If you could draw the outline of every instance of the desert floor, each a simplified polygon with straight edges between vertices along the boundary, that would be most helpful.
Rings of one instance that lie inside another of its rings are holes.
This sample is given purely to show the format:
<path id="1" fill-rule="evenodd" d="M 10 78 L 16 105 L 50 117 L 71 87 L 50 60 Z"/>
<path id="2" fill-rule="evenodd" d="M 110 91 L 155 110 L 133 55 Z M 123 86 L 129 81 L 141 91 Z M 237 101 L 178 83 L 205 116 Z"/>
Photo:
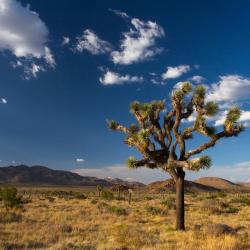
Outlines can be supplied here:
<path id="1" fill-rule="evenodd" d="M 230 249 L 238 250 L 243 249 L 250 249 L 250 194 L 203 193 L 186 193 L 186 232 L 176 232 L 174 228 L 175 218 L 174 193 L 154 194 L 145 190 L 135 191 L 131 205 L 128 204 L 126 193 L 122 194 L 122 198 L 106 199 L 110 197 L 99 197 L 95 188 L 78 189 L 30 188 L 22 188 L 18 190 L 23 194 L 25 202 L 22 209 L 6 212 L 3 206 L 0 207 L 0 249 L 83 249 L 87 250 L 102 249 L 112 250 L 143 249 L 155 249 L 159 250 L 168 249 L 188 250 L 197 249 L 211 250 Z M 83 192 L 87 198 L 82 197 Z"/>

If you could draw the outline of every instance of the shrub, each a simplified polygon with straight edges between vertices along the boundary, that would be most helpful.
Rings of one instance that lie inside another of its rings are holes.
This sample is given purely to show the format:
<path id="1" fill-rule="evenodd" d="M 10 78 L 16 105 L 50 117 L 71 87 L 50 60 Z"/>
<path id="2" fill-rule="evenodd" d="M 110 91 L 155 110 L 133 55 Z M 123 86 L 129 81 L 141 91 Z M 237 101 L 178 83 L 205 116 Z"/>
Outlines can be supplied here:
<path id="1" fill-rule="evenodd" d="M 234 198 L 230 201 L 233 203 L 239 203 L 243 205 L 250 206 L 250 198 L 249 197 L 241 196 L 240 197 Z"/>
<path id="2" fill-rule="evenodd" d="M 166 200 L 162 201 L 162 204 L 168 208 L 169 209 L 175 209 L 175 199 L 173 198 L 167 198 L 169 199 L 164 199 Z"/>
<path id="3" fill-rule="evenodd" d="M 121 207 L 115 206 L 107 206 L 106 209 L 108 212 L 115 214 L 119 216 L 123 215 L 127 215 L 128 214 L 126 209 Z"/>
<path id="4" fill-rule="evenodd" d="M 1 200 L 2 200 L 4 205 L 7 210 L 12 208 L 19 208 L 21 207 L 23 202 L 22 201 L 22 197 L 17 195 L 17 189 L 14 187 L 5 187 L 0 190 L 0 194 Z"/>
<path id="5" fill-rule="evenodd" d="M 14 212 L 4 212 L 6 213 L 1 213 L 0 216 L 0 223 L 8 223 L 17 222 L 21 221 L 22 215 Z"/>
<path id="6" fill-rule="evenodd" d="M 72 226 L 69 224 L 62 224 L 58 226 L 60 227 L 59 228 L 61 232 L 66 233 L 71 233 L 73 230 Z"/>
<path id="7" fill-rule="evenodd" d="M 100 210 L 104 210 L 108 205 L 108 204 L 104 202 L 100 202 L 97 206 L 98 209 Z"/>
<path id="8" fill-rule="evenodd" d="M 99 202 L 97 200 L 93 199 L 89 202 L 91 202 L 91 204 L 97 204 Z"/>
<path id="9" fill-rule="evenodd" d="M 227 234 L 235 234 L 236 232 L 236 230 L 229 226 L 225 224 L 220 224 L 221 223 L 217 224 L 208 224 L 205 229 L 206 232 L 211 235 L 215 236 L 219 236 Z"/>
<path id="10" fill-rule="evenodd" d="M 46 197 L 48 201 L 52 203 L 53 202 L 55 201 L 55 198 L 50 196 L 48 196 Z"/>
<path id="11" fill-rule="evenodd" d="M 211 214 L 231 213 L 236 213 L 240 210 L 239 209 L 229 205 L 230 204 L 221 201 L 213 200 L 208 200 L 203 202 L 202 207 L 203 210 L 209 212 Z"/>
<path id="12" fill-rule="evenodd" d="M 240 209 L 239 208 L 235 208 L 235 207 L 230 206 L 224 211 L 227 213 L 238 213 Z"/>
<path id="13" fill-rule="evenodd" d="M 208 199 L 212 199 L 223 198 L 227 196 L 226 193 L 222 192 L 215 192 L 217 193 L 210 194 L 205 198 Z"/>
<path id="14" fill-rule="evenodd" d="M 104 189 L 101 193 L 101 198 L 108 200 L 110 200 L 114 199 L 114 195 L 111 191 L 105 190 Z"/>
<path id="15" fill-rule="evenodd" d="M 87 196 L 84 194 L 80 192 L 75 192 L 74 194 L 74 198 L 79 199 L 87 199 Z"/>
<path id="16" fill-rule="evenodd" d="M 153 215 L 167 215 L 167 210 L 162 209 L 158 207 L 148 206 L 147 205 L 146 210 L 147 212 Z"/>

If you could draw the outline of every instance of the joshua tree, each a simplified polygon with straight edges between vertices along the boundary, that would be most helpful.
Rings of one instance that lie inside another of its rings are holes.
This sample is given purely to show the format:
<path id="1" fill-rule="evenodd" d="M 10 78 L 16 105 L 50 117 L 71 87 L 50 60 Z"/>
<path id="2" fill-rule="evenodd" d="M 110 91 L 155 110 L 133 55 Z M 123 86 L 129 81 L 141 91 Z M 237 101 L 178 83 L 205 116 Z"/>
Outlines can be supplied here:
<path id="1" fill-rule="evenodd" d="M 176 190 L 176 230 L 185 230 L 184 217 L 184 186 L 185 170 L 197 171 L 209 168 L 211 164 L 211 159 L 206 155 L 199 155 L 205 150 L 214 146 L 220 139 L 239 135 L 243 128 L 242 124 L 238 122 L 242 111 L 237 107 L 233 107 L 228 110 L 223 129 L 219 132 L 212 126 L 210 117 L 216 116 L 218 109 L 218 105 L 214 102 L 206 102 L 205 98 L 206 90 L 204 86 L 200 85 L 193 87 L 189 82 L 184 82 L 178 89 L 174 89 L 171 95 L 172 106 L 170 110 L 165 111 L 165 101 L 155 101 L 148 103 L 133 102 L 130 107 L 130 111 L 136 118 L 138 124 L 133 124 L 128 127 L 121 125 L 115 121 L 109 121 L 109 129 L 120 131 L 126 134 L 125 142 L 129 147 L 134 147 L 142 154 L 143 158 L 138 160 L 131 156 L 127 161 L 128 167 L 135 168 L 144 166 L 153 169 L 160 169 L 169 173 L 175 182 Z M 194 134 L 199 134 L 206 138 L 205 142 L 196 148 L 192 149 L 185 144 L 192 138 Z M 194 118 L 192 123 L 185 122 L 189 118 Z"/>
<path id="2" fill-rule="evenodd" d="M 133 190 L 132 189 L 128 189 L 128 202 L 130 206 L 132 198 L 133 192 Z"/>
<path id="3" fill-rule="evenodd" d="M 118 199 L 122 198 L 121 197 L 121 192 L 123 192 L 129 189 L 128 187 L 122 184 L 115 184 L 112 188 L 112 190 L 117 192 L 118 195 Z"/>
<path id="4" fill-rule="evenodd" d="M 98 196 L 100 197 L 101 193 L 103 190 L 103 186 L 101 185 L 97 185 Z"/>

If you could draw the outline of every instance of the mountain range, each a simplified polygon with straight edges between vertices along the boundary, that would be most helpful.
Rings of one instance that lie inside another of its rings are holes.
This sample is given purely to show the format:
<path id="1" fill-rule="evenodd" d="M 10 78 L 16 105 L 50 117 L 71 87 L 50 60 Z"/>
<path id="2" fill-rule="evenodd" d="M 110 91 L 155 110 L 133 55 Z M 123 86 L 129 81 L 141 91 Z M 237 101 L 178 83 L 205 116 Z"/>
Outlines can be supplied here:
<path id="1" fill-rule="evenodd" d="M 109 178 L 103 179 L 94 177 L 86 176 L 82 176 L 76 173 L 70 172 L 71 171 L 57 170 L 52 169 L 42 166 L 32 166 L 30 167 L 26 165 L 19 165 L 15 166 L 0 167 L 0 184 L 30 185 L 40 185 L 47 186 L 45 185 L 70 186 L 97 186 L 95 185 L 111 186 L 115 184 L 121 184 L 129 186 L 139 187 L 140 186 L 144 186 L 144 184 L 137 182 L 130 182 L 116 178 L 114 179 Z"/>
<path id="2" fill-rule="evenodd" d="M 170 180 L 160 181 L 154 182 L 146 186 L 145 184 L 138 182 L 133 182 L 124 180 L 117 178 L 107 178 L 103 179 L 94 177 L 86 176 L 82 176 L 78 174 L 69 171 L 61 170 L 56 170 L 52 169 L 42 166 L 36 166 L 18 165 L 16 166 L 12 166 L 0 167 L 0 184 L 22 185 L 27 186 L 91 186 L 102 185 L 107 187 L 115 185 L 120 184 L 136 188 L 137 187 L 145 187 L 149 190 L 156 190 L 173 189 L 174 187 Z M 185 180 L 185 186 L 186 190 L 203 191 L 218 191 L 222 190 L 229 191 L 250 191 L 250 183 L 234 183 L 227 180 L 216 177 L 203 177 L 196 180 L 192 181 Z"/>

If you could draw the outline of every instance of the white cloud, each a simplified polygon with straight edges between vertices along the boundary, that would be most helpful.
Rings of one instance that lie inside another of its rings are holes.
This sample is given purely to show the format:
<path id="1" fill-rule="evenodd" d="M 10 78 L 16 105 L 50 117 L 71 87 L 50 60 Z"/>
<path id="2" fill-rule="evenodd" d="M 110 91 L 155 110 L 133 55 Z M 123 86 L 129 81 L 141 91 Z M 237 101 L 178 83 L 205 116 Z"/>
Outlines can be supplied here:
<path id="1" fill-rule="evenodd" d="M 156 38 L 160 38 L 164 36 L 164 31 L 162 27 L 155 22 L 149 21 L 145 22 L 140 20 L 137 18 L 130 18 L 126 13 L 117 11 L 115 13 L 121 17 L 126 18 L 130 20 L 131 27 L 129 31 L 122 33 L 123 37 L 120 44 L 120 51 L 114 51 L 111 53 L 112 61 L 116 64 L 120 64 L 127 65 L 138 62 L 143 61 L 152 57 L 156 54 L 161 53 L 162 49 L 155 47 Z"/>
<path id="2" fill-rule="evenodd" d="M 45 53 L 44 58 L 47 64 L 54 68 L 56 65 L 56 61 L 55 63 L 54 57 L 50 50 L 46 45 L 45 48 Z"/>
<path id="3" fill-rule="evenodd" d="M 7 104 L 7 99 L 2 97 L 1 99 L 0 97 L 0 103 L 5 104 Z"/>
<path id="4" fill-rule="evenodd" d="M 119 10 L 109 9 L 109 11 L 110 11 L 117 15 L 118 16 L 119 16 L 126 19 L 127 18 L 129 18 L 129 16 L 127 15 L 128 14 Z"/>
<path id="5" fill-rule="evenodd" d="M 143 81 L 143 77 L 133 76 L 127 75 L 129 74 L 123 75 L 121 75 L 119 74 L 108 70 L 108 71 L 104 73 L 103 77 L 98 78 L 103 85 L 110 85 L 119 84 L 135 82 L 141 82 Z"/>
<path id="6" fill-rule="evenodd" d="M 206 79 L 203 77 L 199 75 L 196 75 L 190 78 L 189 79 L 189 80 L 194 82 L 198 84 L 203 83 Z"/>
<path id="7" fill-rule="evenodd" d="M 76 162 L 80 163 L 85 162 L 85 159 L 81 158 L 77 158 L 76 161 Z"/>
<path id="8" fill-rule="evenodd" d="M 180 66 L 172 67 L 171 66 L 167 67 L 167 68 L 166 72 L 162 74 L 162 79 L 164 80 L 177 78 L 191 70 L 191 67 L 188 65 L 178 65 Z"/>
<path id="9" fill-rule="evenodd" d="M 45 71 L 44 67 L 40 65 L 33 63 L 31 65 L 27 66 L 25 64 L 24 69 L 25 76 L 24 74 L 24 79 L 28 80 L 32 77 L 37 78 L 37 74 L 42 71 Z"/>
<path id="10" fill-rule="evenodd" d="M 212 85 L 207 96 L 207 101 L 228 102 L 230 103 L 250 99 L 250 79 L 248 79 L 238 75 L 227 75 L 223 76 L 220 76 L 220 80 L 218 83 L 212 84 Z"/>
<path id="11" fill-rule="evenodd" d="M 48 30 L 44 22 L 40 18 L 38 14 L 34 11 L 30 10 L 30 6 L 23 7 L 20 3 L 15 0 L 0 0 L 0 51 L 8 50 L 16 57 L 20 67 L 26 65 L 26 67 L 32 66 L 34 60 L 40 60 L 40 64 L 42 63 L 54 67 L 55 63 L 54 59 L 49 49 L 46 45 L 48 38 Z"/>
<path id="12" fill-rule="evenodd" d="M 86 50 L 95 55 L 108 53 L 109 52 L 111 51 L 111 47 L 112 47 L 110 43 L 101 39 L 92 31 L 88 29 L 86 29 L 83 33 L 83 35 L 77 38 L 77 42 L 75 46 L 75 50 L 79 52 L 84 52 L 82 51 Z"/>
<path id="13" fill-rule="evenodd" d="M 70 43 L 70 39 L 71 38 L 67 37 L 64 36 L 62 40 L 62 41 L 61 45 L 64 46 L 69 44 Z"/>

